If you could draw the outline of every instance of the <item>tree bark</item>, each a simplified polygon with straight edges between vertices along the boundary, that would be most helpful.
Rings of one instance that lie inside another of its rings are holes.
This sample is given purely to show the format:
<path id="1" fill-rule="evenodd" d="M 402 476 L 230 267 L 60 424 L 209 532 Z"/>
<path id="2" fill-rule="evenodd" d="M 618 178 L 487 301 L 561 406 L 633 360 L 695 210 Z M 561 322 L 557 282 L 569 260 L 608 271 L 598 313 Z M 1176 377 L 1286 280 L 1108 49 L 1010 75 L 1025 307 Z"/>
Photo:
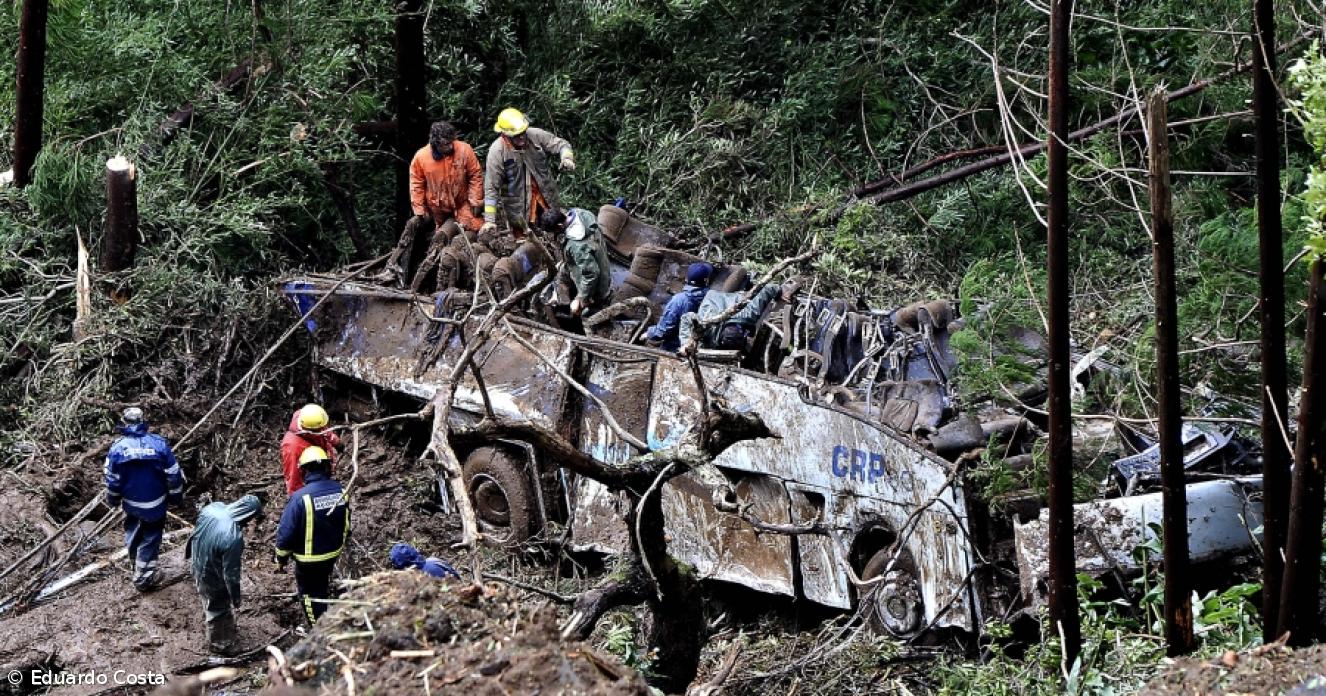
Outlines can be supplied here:
<path id="1" fill-rule="evenodd" d="M 1283 258 L 1283 236 L 1280 209 L 1278 109 L 1278 95 L 1274 80 L 1276 62 L 1274 29 L 1273 0 L 1253 0 L 1253 102 L 1256 138 L 1257 212 L 1259 235 L 1259 311 L 1261 327 L 1261 433 L 1263 445 L 1263 639 L 1267 644 L 1275 640 L 1277 627 L 1289 498 L 1291 453 L 1286 442 L 1288 406 L 1288 383 L 1285 343 L 1285 300 Z"/>
<path id="2" fill-rule="evenodd" d="M 423 0 L 402 0 L 396 5 L 395 34 L 396 82 L 395 99 L 397 128 L 396 133 L 396 153 L 399 160 L 396 164 L 397 191 L 396 196 L 397 223 L 395 229 L 402 229 L 410 215 L 408 167 L 414 152 L 428 141 L 426 63 L 423 27 Z"/>
<path id="3" fill-rule="evenodd" d="M 1051 10 L 1049 73 L 1049 103 L 1048 126 L 1047 286 L 1049 363 L 1048 380 L 1049 441 L 1048 532 L 1050 581 L 1048 596 L 1049 616 L 1062 640 L 1066 665 L 1071 666 L 1081 650 L 1080 622 L 1078 609 L 1073 520 L 1070 348 L 1068 216 L 1069 185 L 1066 138 L 1068 134 L 1070 52 L 1069 32 L 1073 0 L 1053 0 Z"/>
<path id="4" fill-rule="evenodd" d="M 1173 222 L 1169 168 L 1169 150 L 1167 126 L 1167 105 L 1162 91 L 1157 91 L 1148 99 L 1149 165 L 1149 195 L 1152 220 L 1153 266 L 1156 306 L 1156 343 L 1159 431 L 1163 506 L 1164 610 L 1167 655 L 1174 656 L 1190 653 L 1194 646 L 1187 520 L 1186 487 L 1181 429 L 1182 425 Z"/>
<path id="5" fill-rule="evenodd" d="M 47 38 L 48 0 L 24 0 L 19 30 L 19 40 L 16 58 L 16 115 L 13 151 L 13 184 L 19 188 L 31 183 L 32 170 L 43 143 L 44 93 L 44 68 Z"/>
<path id="6" fill-rule="evenodd" d="M 106 187 L 107 209 L 106 221 L 102 238 L 99 264 L 102 274 L 119 272 L 133 267 L 139 240 L 139 225 L 136 188 L 136 171 L 134 165 L 124 158 L 118 156 L 108 160 L 106 167 Z M 122 303 L 128 299 L 128 289 L 118 285 L 112 285 L 109 294 L 112 299 Z"/>
<path id="7" fill-rule="evenodd" d="M 355 251 L 357 260 L 368 260 L 371 256 L 371 251 L 357 219 L 356 198 L 352 186 L 342 182 L 341 175 L 342 162 L 324 162 L 320 165 L 324 176 L 324 184 L 342 220 Z"/>
<path id="8" fill-rule="evenodd" d="M 1322 541 L 1324 470 L 1326 466 L 1326 326 L 1322 326 L 1322 315 L 1326 310 L 1326 287 L 1323 283 L 1324 261 L 1317 260 L 1312 263 L 1305 347 L 1303 386 L 1298 422 L 1298 431 L 1290 497 L 1286 553 L 1280 600 L 1277 635 L 1289 634 L 1289 645 L 1308 646 L 1322 627 L 1319 609 Z"/>

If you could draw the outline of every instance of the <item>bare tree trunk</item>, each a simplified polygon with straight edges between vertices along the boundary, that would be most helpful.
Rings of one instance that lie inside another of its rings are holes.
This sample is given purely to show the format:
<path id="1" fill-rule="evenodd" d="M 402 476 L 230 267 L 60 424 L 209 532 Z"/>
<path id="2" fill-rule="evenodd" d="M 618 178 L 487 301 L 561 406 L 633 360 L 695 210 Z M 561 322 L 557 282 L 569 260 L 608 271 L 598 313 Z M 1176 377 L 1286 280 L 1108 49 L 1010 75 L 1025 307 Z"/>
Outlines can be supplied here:
<path id="1" fill-rule="evenodd" d="M 357 260 L 366 260 L 371 258 L 371 252 L 358 221 L 356 209 L 356 198 L 352 186 L 343 183 L 340 175 L 343 162 L 325 162 L 320 165 L 324 176 L 324 184 L 340 216 L 355 250 Z"/>
<path id="2" fill-rule="evenodd" d="M 1324 472 L 1326 465 L 1326 327 L 1322 326 L 1322 314 L 1326 309 L 1326 287 L 1323 282 L 1324 261 L 1316 260 L 1312 264 L 1306 335 L 1303 382 L 1289 512 L 1285 562 L 1280 601 L 1277 635 L 1290 633 L 1289 644 L 1299 646 L 1309 645 L 1322 627 L 1319 611 L 1322 540 Z"/>
<path id="3" fill-rule="evenodd" d="M 637 553 L 646 561 L 656 580 L 656 592 L 648 596 L 648 605 L 652 614 L 648 644 L 656 651 L 652 669 L 656 675 L 652 685 L 666 693 L 682 693 L 697 676 L 704 639 L 705 624 L 699 584 L 693 570 L 668 554 L 665 532 L 665 523 L 659 490 L 637 501 L 635 508 L 639 534 L 632 537 Z"/>
<path id="4" fill-rule="evenodd" d="M 16 59 L 16 116 L 13 152 L 13 181 L 15 186 L 24 187 L 31 182 L 31 170 L 42 147 L 44 104 L 44 70 L 48 8 L 48 0 L 24 0 L 19 31 L 19 41 Z"/>
<path id="5" fill-rule="evenodd" d="M 1285 302 L 1279 172 L 1278 96 L 1274 80 L 1276 62 L 1274 29 L 1273 0 L 1254 0 L 1253 105 L 1255 116 L 1257 171 L 1257 207 L 1260 260 L 1259 264 L 1261 341 L 1261 433 L 1263 445 L 1263 505 L 1264 517 L 1263 564 L 1263 640 L 1268 643 L 1275 640 L 1280 600 L 1279 593 L 1283 572 L 1283 551 L 1287 529 L 1291 456 L 1284 435 L 1287 431 L 1288 385 L 1285 345 Z"/>
<path id="6" fill-rule="evenodd" d="M 1187 520 L 1186 488 L 1181 430 L 1182 426 L 1173 223 L 1171 200 L 1166 103 L 1164 92 L 1158 90 L 1148 99 L 1149 147 L 1149 194 L 1152 219 L 1153 261 L 1156 307 L 1156 342 L 1159 430 L 1163 505 L 1164 567 L 1164 611 L 1167 654 L 1173 656 L 1190 653 L 1194 646 Z"/>
<path id="7" fill-rule="evenodd" d="M 1070 68 L 1069 32 L 1073 0 L 1053 0 L 1051 9 L 1048 124 L 1047 297 L 1049 309 L 1048 450 L 1049 454 L 1048 531 L 1050 579 L 1048 597 L 1050 618 L 1062 638 L 1065 661 L 1070 666 L 1080 653 L 1081 641 L 1078 610 L 1073 521 L 1072 457 L 1069 329 L 1068 214 L 1069 186 L 1066 139 L 1068 135 L 1069 91 L 1068 79 Z"/>
<path id="8" fill-rule="evenodd" d="M 397 124 L 396 135 L 396 152 L 399 160 L 396 164 L 397 187 L 396 200 L 397 222 L 394 229 L 401 230 L 410 215 L 408 167 L 414 152 L 427 142 L 429 126 L 427 120 L 426 63 L 423 28 L 423 0 L 402 0 L 396 5 L 395 41 L 397 78 L 395 95 Z"/>
<path id="9" fill-rule="evenodd" d="M 132 268 L 139 239 L 139 231 L 136 188 L 136 173 L 134 165 L 125 158 L 118 156 L 108 160 L 106 167 L 107 174 L 106 183 L 107 211 L 106 221 L 101 243 L 100 270 L 104 275 Z M 109 295 L 119 303 L 128 300 L 128 291 L 118 286 L 112 286 Z"/>

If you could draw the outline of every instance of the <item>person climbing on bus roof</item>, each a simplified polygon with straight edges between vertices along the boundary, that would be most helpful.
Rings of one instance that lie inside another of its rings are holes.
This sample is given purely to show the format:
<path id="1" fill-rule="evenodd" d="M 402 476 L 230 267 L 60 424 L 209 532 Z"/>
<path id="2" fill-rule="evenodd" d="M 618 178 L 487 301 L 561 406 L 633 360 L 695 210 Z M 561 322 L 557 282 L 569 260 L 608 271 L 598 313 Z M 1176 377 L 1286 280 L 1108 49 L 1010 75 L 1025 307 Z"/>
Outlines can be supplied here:
<path id="1" fill-rule="evenodd" d="M 573 171 L 576 167 L 572 147 L 567 141 L 547 131 L 530 126 L 528 118 L 517 109 L 507 108 L 500 113 L 493 129 L 499 135 L 487 152 L 484 179 L 484 228 L 496 228 L 500 213 L 516 240 L 522 240 L 527 230 L 538 223 L 539 217 L 545 210 L 560 209 L 560 201 L 556 182 L 553 178 L 549 158 L 556 156 L 561 171 Z"/>
<path id="2" fill-rule="evenodd" d="M 483 173 L 472 146 L 457 138 L 457 129 L 449 122 L 439 121 L 432 124 L 428 143 L 416 152 L 409 166 L 410 203 L 414 217 L 407 224 L 387 264 L 387 272 L 403 284 L 419 233 L 426 234 L 430 240 L 427 252 L 419 264 L 411 288 L 418 288 L 422 279 L 437 266 L 442 251 L 462 229 L 476 234 L 482 224 Z"/>
<path id="3" fill-rule="evenodd" d="M 715 268 L 707 262 L 700 261 L 690 264 L 687 270 L 686 281 L 682 290 L 669 299 L 658 322 L 647 330 L 646 337 L 649 342 L 669 351 L 677 351 L 680 346 L 679 330 L 682 317 L 688 313 L 697 312 L 707 292 Z"/>
<path id="4" fill-rule="evenodd" d="M 571 302 L 570 312 L 573 317 L 593 313 L 607 306 L 612 290 L 611 270 L 605 244 L 594 214 L 576 207 L 565 211 L 554 208 L 544 212 L 539 219 L 539 227 L 562 244 L 566 259 L 566 268 L 575 288 L 576 293 Z"/>
<path id="5" fill-rule="evenodd" d="M 706 319 L 719 316 L 729 309 L 738 305 L 745 296 L 745 292 L 720 292 L 712 289 L 706 293 L 697 312 L 687 313 L 682 317 L 679 328 L 679 354 L 684 356 L 699 348 L 743 351 L 747 350 L 765 312 L 776 298 L 784 302 L 791 302 L 802 285 L 801 279 L 792 279 L 780 285 L 766 284 L 743 306 L 721 323 L 705 326 L 701 322 Z"/>

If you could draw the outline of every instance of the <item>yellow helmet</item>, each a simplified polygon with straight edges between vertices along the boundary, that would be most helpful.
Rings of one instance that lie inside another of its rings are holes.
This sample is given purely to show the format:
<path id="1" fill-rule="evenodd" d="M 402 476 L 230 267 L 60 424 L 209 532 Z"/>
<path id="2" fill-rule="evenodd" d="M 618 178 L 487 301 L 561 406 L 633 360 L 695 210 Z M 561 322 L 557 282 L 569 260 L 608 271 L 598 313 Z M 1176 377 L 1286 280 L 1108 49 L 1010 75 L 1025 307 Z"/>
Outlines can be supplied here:
<path id="1" fill-rule="evenodd" d="M 313 431 L 321 430 L 327 426 L 329 422 L 329 417 L 326 411 L 318 405 L 314 404 L 308 404 L 301 408 L 298 419 L 298 423 L 301 429 Z"/>
<path id="2" fill-rule="evenodd" d="M 500 133 L 507 136 L 516 136 L 525 132 L 529 126 L 529 122 L 525 115 L 520 111 L 514 108 L 506 108 L 500 113 L 494 126 L 494 132 Z"/>
<path id="3" fill-rule="evenodd" d="M 316 446 L 308 446 L 301 454 L 299 460 L 299 465 L 304 466 L 312 462 L 325 461 L 331 460 L 328 454 L 323 448 Z"/>

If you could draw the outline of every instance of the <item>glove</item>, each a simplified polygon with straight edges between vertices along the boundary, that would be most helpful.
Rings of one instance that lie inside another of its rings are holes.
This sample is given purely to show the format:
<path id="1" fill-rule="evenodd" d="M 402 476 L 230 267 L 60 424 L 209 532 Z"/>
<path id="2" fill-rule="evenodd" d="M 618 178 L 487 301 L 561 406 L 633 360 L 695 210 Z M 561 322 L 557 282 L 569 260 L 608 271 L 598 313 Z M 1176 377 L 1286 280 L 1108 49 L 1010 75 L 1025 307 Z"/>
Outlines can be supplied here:
<path id="1" fill-rule="evenodd" d="M 573 153 L 568 150 L 563 150 L 561 154 L 560 163 L 560 168 L 564 171 L 575 171 L 576 167 Z"/>
<path id="2" fill-rule="evenodd" d="M 105 499 L 105 503 L 109 508 L 113 510 L 121 506 L 121 496 L 108 494 Z"/>
<path id="3" fill-rule="evenodd" d="M 278 552 L 274 551 L 273 559 L 280 572 L 284 572 L 289 559 L 289 555 L 282 555 Z"/>
<path id="4" fill-rule="evenodd" d="M 580 316 L 583 312 L 585 308 L 584 304 L 580 298 L 576 296 L 572 301 L 570 305 L 570 312 L 572 316 Z"/>
<path id="5" fill-rule="evenodd" d="M 693 351 L 693 344 L 689 342 L 680 346 L 678 350 L 678 355 L 682 357 L 689 357 Z"/>
<path id="6" fill-rule="evenodd" d="M 484 222 L 481 226 L 478 232 L 479 235 L 490 235 L 496 232 L 496 224 L 492 222 Z"/>

